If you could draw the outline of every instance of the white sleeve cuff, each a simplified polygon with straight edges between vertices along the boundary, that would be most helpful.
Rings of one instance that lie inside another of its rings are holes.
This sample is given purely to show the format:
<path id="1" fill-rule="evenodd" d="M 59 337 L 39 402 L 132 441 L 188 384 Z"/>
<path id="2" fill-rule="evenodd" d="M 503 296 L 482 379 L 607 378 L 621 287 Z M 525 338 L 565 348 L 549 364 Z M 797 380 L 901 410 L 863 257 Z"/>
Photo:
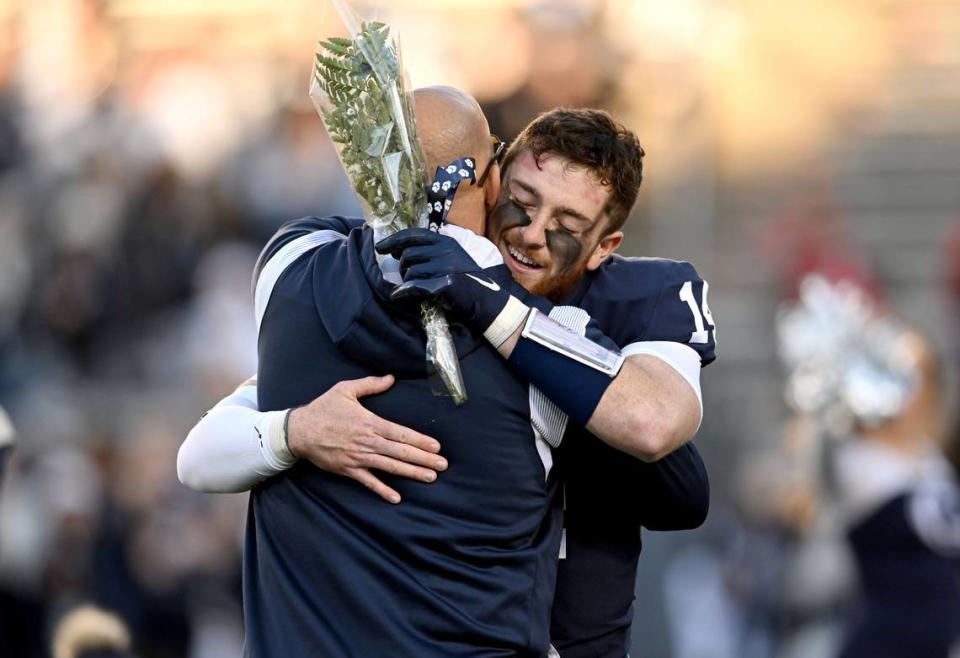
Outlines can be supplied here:
<path id="1" fill-rule="evenodd" d="M 264 460 L 269 467 L 278 471 L 285 470 L 296 462 L 296 458 L 289 449 L 286 436 L 288 410 L 267 412 L 260 412 L 260 417 L 256 423 L 263 433 L 263 440 L 261 444 Z"/>
<path id="2" fill-rule="evenodd" d="M 494 321 L 484 332 L 484 336 L 495 348 L 499 348 L 521 325 L 531 309 L 511 294 L 507 303 Z"/>
<path id="3" fill-rule="evenodd" d="M 263 435 L 261 446 L 265 463 L 272 468 L 283 470 L 290 467 L 296 461 L 296 457 L 289 450 L 286 433 L 287 425 L 287 414 L 289 410 L 269 412 L 263 412 L 256 416 L 252 416 L 256 427 Z M 234 406 L 258 411 L 257 388 L 255 384 L 240 387 L 217 404 L 214 408 Z"/>
<path id="4" fill-rule="evenodd" d="M 621 352 L 622 356 L 627 357 L 638 355 L 647 355 L 656 357 L 671 367 L 690 385 L 698 400 L 700 415 L 697 425 L 698 430 L 703 416 L 703 407 L 700 380 L 701 361 L 700 356 L 694 349 L 685 344 L 669 341 L 642 341 L 627 345 Z"/>

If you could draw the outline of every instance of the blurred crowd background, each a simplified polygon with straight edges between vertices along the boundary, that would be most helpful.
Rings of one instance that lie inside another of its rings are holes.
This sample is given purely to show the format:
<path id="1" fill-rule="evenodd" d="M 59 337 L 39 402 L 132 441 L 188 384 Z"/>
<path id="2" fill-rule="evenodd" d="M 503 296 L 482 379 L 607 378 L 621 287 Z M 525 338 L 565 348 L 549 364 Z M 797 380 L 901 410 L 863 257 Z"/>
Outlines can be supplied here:
<path id="1" fill-rule="evenodd" d="M 0 0 L 0 401 L 19 433 L 0 499 L 0 655 L 20 658 L 46 655 L 51 630 L 66 610 L 90 600 L 123 616 L 143 658 L 216 658 L 241 655 L 239 564 L 245 497 L 194 495 L 175 479 L 175 453 L 185 433 L 208 407 L 257 370 L 250 278 L 257 251 L 281 222 L 294 217 L 356 211 L 355 201 L 306 93 L 316 39 L 343 30 L 323 0 Z M 509 141 L 539 111 L 561 105 L 604 107 L 637 132 L 647 152 L 644 186 L 621 252 L 691 260 L 711 284 L 711 306 L 719 324 L 718 362 L 704 372 L 705 421 L 696 441 L 706 458 L 714 490 L 710 520 L 701 530 L 673 535 L 645 534 L 634 635 L 637 655 L 685 658 L 827 658 L 855 583 L 842 541 L 817 529 L 816 492 L 788 454 L 794 424 L 784 400 L 773 325 L 779 302 L 794 297 L 801 277 L 810 271 L 855 281 L 930 335 L 950 373 L 958 357 L 960 294 L 960 5 L 954 0 L 671 0 L 494 1 L 469 3 L 396 0 L 354 3 L 362 14 L 387 20 L 400 31 L 412 84 L 453 83 L 478 96 L 497 135 Z"/>

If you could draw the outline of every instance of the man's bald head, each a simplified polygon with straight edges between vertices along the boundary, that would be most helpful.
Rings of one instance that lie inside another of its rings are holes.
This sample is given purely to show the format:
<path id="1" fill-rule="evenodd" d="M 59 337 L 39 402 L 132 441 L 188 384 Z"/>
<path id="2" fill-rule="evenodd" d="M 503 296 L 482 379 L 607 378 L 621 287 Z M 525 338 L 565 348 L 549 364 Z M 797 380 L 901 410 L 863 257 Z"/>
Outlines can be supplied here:
<path id="1" fill-rule="evenodd" d="M 456 159 L 470 157 L 474 159 L 478 178 L 488 165 L 492 156 L 489 126 L 477 101 L 467 93 L 450 86 L 435 86 L 416 89 L 414 93 L 415 118 L 426 164 L 428 177 L 432 179 L 438 167 L 446 166 Z M 487 209 L 493 206 L 500 189 L 499 169 L 495 167 L 482 186 L 460 185 L 447 218 L 448 222 L 468 229 L 479 235 L 484 233 Z"/>
<path id="2" fill-rule="evenodd" d="M 415 89 L 414 93 L 416 121 L 427 167 L 428 176 L 432 178 L 437 167 L 444 166 L 461 157 L 473 157 L 476 162 L 478 177 L 491 156 L 489 125 L 478 103 L 470 94 L 451 86 L 432 86 Z"/>

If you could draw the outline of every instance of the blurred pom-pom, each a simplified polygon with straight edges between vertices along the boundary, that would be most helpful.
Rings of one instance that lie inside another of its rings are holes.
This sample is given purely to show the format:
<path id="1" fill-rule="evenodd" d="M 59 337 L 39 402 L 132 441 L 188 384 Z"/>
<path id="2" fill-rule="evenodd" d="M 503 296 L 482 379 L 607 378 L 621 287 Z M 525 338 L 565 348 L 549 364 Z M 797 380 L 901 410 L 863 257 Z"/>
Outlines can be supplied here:
<path id="1" fill-rule="evenodd" d="M 789 405 L 797 411 L 816 416 L 829 434 L 839 437 L 846 435 L 855 424 L 871 426 L 878 425 L 898 415 L 909 402 L 919 381 L 916 366 L 904 344 L 910 340 L 907 327 L 871 302 L 869 297 L 850 282 L 832 282 L 812 274 L 801 283 L 799 300 L 781 309 L 777 318 L 778 354 L 787 370 L 786 398 Z"/>

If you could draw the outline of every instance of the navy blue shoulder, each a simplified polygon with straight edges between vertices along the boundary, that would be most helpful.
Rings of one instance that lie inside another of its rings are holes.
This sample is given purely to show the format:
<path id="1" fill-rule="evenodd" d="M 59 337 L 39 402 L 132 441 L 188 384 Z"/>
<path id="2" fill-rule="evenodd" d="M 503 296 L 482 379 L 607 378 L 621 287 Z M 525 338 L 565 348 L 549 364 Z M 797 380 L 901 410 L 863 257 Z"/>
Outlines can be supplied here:
<path id="1" fill-rule="evenodd" d="M 254 288 L 263 268 L 275 254 L 287 244 L 305 235 L 319 231 L 332 231 L 345 236 L 352 230 L 363 225 L 363 220 L 358 218 L 347 218 L 340 216 L 333 216 L 320 218 L 311 216 L 285 222 L 270 239 L 261 252 L 255 266 L 253 280 Z"/>
<path id="2" fill-rule="evenodd" d="M 641 301 L 659 295 L 665 284 L 701 279 L 693 265 L 688 262 L 661 258 L 643 257 L 626 257 L 615 254 L 607 259 L 593 274 L 585 296 L 597 300 Z"/>
<path id="3" fill-rule="evenodd" d="M 585 309 L 614 342 L 622 348 L 632 343 L 643 341 L 668 341 L 686 344 L 699 352 L 703 366 L 715 359 L 715 326 L 707 298 L 709 287 L 691 263 L 659 258 L 635 258 L 613 255 L 588 277 L 577 304 Z"/>

